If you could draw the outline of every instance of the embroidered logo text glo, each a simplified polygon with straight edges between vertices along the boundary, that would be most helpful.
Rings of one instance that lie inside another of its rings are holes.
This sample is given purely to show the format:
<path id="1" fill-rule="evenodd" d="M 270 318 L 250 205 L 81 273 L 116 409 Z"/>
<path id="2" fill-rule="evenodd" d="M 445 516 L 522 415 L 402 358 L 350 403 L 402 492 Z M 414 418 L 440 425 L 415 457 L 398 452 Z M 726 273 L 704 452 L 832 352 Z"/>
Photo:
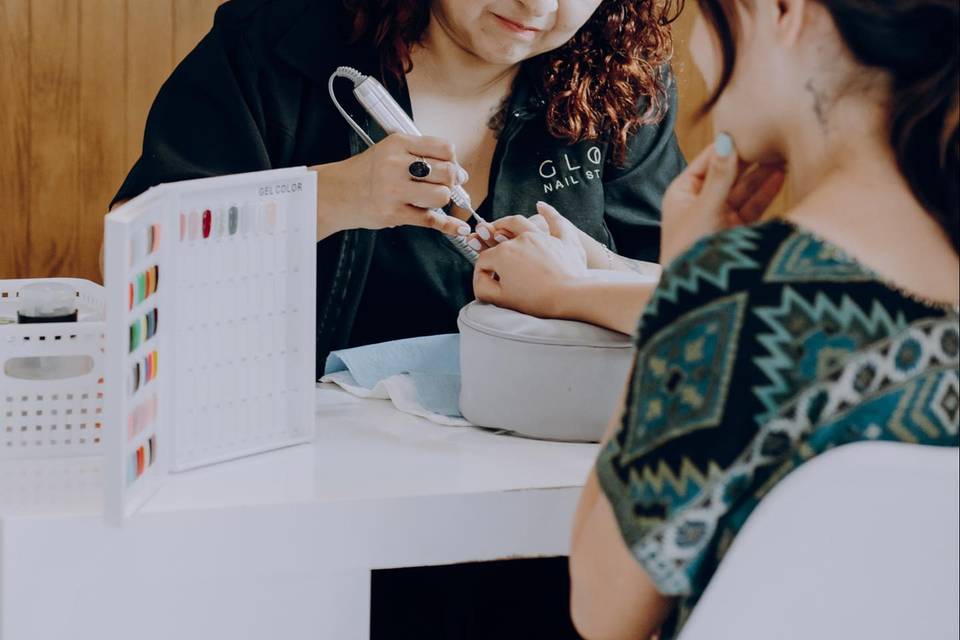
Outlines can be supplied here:
<path id="1" fill-rule="evenodd" d="M 585 160 L 572 159 L 568 153 L 562 153 L 562 161 L 546 160 L 539 165 L 539 174 L 544 180 L 543 184 L 544 194 L 581 184 L 581 180 L 589 181 L 601 178 L 601 169 L 603 161 L 601 150 L 598 146 L 592 146 L 587 149 Z"/>

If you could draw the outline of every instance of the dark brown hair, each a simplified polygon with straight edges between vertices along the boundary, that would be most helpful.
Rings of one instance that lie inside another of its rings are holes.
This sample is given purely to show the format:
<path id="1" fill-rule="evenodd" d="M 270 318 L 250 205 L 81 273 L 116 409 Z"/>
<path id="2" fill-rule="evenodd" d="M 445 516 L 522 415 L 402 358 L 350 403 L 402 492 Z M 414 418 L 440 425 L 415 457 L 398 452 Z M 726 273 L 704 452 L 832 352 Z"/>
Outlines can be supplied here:
<path id="1" fill-rule="evenodd" d="M 585 139 L 603 139 L 611 144 L 611 158 L 618 163 L 623 163 L 630 134 L 641 125 L 659 122 L 669 106 L 668 90 L 671 79 L 665 68 L 672 55 L 672 38 L 669 24 L 679 11 L 671 11 L 672 0 L 604 0 L 587 23 L 563 46 L 542 56 L 541 89 L 546 100 L 547 125 L 552 135 L 572 142 Z M 383 70 L 399 78 L 411 69 L 410 48 L 422 39 L 429 21 L 431 0 L 342 0 L 353 16 L 353 42 L 369 42 L 378 49 Z"/>
<path id="2" fill-rule="evenodd" d="M 861 64 L 886 71 L 892 79 L 892 93 L 889 110 L 889 134 L 900 172 L 906 179 L 914 195 L 950 237 L 955 249 L 960 253 L 960 198 L 957 193 L 960 167 L 960 106 L 960 70 L 958 64 L 960 5 L 957 0 L 818 0 L 828 9 L 846 45 Z M 719 84 L 700 110 L 703 114 L 714 106 L 731 79 L 735 62 L 736 22 L 734 0 L 698 0 L 703 15 L 716 34 L 722 54 L 722 70 Z"/>

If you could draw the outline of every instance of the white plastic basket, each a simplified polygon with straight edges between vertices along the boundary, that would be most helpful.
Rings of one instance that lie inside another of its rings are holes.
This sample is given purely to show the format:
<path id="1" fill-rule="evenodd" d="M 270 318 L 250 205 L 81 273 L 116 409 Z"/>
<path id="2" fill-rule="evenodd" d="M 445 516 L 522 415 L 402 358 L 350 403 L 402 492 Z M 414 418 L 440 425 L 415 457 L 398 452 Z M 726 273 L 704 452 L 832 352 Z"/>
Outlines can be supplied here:
<path id="1" fill-rule="evenodd" d="M 98 513 L 103 507 L 103 471 L 105 456 L 91 455 L 79 456 L 12 459 L 0 459 L 0 512 L 4 515 L 55 515 L 78 514 L 89 515 Z"/>
<path id="2" fill-rule="evenodd" d="M 61 278 L 46 280 L 68 284 L 77 290 L 78 322 L 36 324 L 0 324 L 0 460 L 100 455 L 104 449 L 104 405 L 105 289 L 87 280 Z M 81 375 L 67 378 L 38 380 L 17 376 L 15 363 L 21 358 L 79 357 L 89 359 L 88 371 Z M 22 287 L 41 280 L 0 280 L 0 318 L 16 319 L 18 293 Z"/>

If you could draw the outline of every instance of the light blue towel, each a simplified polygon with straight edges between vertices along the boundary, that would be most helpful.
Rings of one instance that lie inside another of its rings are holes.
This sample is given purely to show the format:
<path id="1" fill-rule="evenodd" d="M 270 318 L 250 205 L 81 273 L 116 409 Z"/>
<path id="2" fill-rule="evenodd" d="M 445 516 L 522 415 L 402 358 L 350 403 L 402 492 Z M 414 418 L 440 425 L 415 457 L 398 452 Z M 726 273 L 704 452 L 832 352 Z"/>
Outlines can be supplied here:
<path id="1" fill-rule="evenodd" d="M 459 406 L 460 381 L 459 334 L 440 335 L 412 338 L 336 351 L 329 355 L 325 364 L 325 375 L 347 370 L 359 386 L 371 390 L 381 381 L 399 374 L 407 374 L 414 383 L 420 404 L 426 409 L 444 416 L 461 417 Z"/>

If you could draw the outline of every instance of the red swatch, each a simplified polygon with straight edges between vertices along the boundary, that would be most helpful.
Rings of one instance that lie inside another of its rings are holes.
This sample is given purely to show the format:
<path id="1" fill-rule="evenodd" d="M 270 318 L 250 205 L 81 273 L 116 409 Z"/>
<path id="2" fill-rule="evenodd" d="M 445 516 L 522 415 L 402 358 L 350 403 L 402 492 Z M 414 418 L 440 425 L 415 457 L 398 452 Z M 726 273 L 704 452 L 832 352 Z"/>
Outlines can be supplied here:
<path id="1" fill-rule="evenodd" d="M 209 237 L 211 230 L 212 216 L 211 211 L 208 209 L 203 211 L 202 218 L 202 234 L 205 239 Z"/>

